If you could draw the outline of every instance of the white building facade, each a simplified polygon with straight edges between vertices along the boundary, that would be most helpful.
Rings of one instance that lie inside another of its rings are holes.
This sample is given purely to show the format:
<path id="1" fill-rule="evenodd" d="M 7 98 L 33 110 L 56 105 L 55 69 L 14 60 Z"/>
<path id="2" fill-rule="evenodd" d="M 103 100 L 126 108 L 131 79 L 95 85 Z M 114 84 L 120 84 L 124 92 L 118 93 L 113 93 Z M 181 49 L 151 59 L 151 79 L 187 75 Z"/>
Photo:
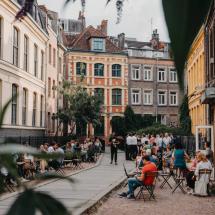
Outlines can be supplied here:
<path id="1" fill-rule="evenodd" d="M 41 14 L 38 7 L 34 5 L 32 13 L 28 15 L 21 21 L 15 20 L 15 16 L 21 7 L 18 0 L 1 0 L 0 3 L 0 81 L 0 101 L 1 107 L 12 97 L 12 101 L 7 110 L 3 123 L 3 127 L 0 131 L 0 136 L 39 136 L 44 134 L 45 130 L 45 98 L 46 58 L 46 51 L 48 39 L 48 35 L 45 27 L 41 21 Z"/>

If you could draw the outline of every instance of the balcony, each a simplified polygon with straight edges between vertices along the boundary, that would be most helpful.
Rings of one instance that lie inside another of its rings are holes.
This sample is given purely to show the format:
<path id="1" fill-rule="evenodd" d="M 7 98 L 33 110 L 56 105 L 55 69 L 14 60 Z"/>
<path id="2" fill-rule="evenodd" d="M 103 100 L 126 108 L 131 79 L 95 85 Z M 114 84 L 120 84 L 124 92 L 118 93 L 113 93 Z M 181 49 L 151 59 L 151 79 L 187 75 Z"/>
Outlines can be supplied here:
<path id="1" fill-rule="evenodd" d="M 201 103 L 204 104 L 208 104 L 214 101 L 215 99 L 215 87 L 210 87 L 206 88 L 206 89 L 201 98 Z"/>

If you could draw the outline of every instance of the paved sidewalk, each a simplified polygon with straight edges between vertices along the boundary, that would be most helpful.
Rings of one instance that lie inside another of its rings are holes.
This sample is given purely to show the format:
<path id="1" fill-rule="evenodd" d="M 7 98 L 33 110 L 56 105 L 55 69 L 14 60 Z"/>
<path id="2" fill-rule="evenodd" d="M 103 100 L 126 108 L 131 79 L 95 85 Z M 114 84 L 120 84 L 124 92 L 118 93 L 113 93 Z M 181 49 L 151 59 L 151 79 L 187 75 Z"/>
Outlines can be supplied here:
<path id="1" fill-rule="evenodd" d="M 123 165 L 124 161 L 128 170 L 131 170 L 135 167 L 133 162 L 125 161 L 125 157 L 124 153 L 118 153 L 118 165 L 110 164 L 110 153 L 105 153 L 102 159 L 100 164 L 93 168 L 81 172 L 70 177 L 78 181 L 73 185 L 69 184 L 69 182 L 61 180 L 56 181 L 52 183 L 37 188 L 37 190 L 45 192 L 50 193 L 59 200 L 64 203 L 65 206 L 76 215 L 81 213 L 90 206 L 95 203 L 118 184 L 125 177 L 123 169 Z M 4 215 L 9 207 L 15 199 L 16 197 L 14 196 L 7 199 L 0 201 L 0 215 Z"/>

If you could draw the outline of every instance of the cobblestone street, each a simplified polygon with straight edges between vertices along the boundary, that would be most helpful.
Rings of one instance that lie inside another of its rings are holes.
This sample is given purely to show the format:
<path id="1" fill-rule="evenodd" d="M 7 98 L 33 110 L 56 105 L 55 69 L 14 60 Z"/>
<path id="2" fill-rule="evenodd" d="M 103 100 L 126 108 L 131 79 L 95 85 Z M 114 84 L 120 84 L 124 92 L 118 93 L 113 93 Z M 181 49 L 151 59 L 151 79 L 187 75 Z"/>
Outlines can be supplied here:
<path id="1" fill-rule="evenodd" d="M 114 214 L 123 215 L 142 214 L 153 215 L 157 214 L 162 215 L 197 215 L 199 214 L 210 215 L 214 214 L 215 208 L 215 197 L 197 197 L 186 194 L 182 194 L 179 190 L 174 194 L 171 194 L 170 189 L 166 187 L 162 190 L 157 185 L 157 189 L 155 191 L 156 197 L 156 201 L 150 201 L 141 199 L 137 200 L 129 200 L 125 198 L 119 198 L 117 194 L 127 190 L 126 188 L 122 188 L 112 193 L 111 197 L 105 202 L 103 202 L 102 206 L 98 208 L 98 211 L 93 214 L 100 215 L 116 215 Z"/>

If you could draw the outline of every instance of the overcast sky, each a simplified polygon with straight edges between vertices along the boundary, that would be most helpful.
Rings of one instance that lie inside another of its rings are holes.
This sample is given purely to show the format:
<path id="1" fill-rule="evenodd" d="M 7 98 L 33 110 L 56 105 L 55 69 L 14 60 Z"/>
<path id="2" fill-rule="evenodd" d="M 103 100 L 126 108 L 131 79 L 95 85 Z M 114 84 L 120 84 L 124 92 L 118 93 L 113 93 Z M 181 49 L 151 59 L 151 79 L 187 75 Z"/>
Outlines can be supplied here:
<path id="1" fill-rule="evenodd" d="M 115 5 L 115 0 L 113 0 L 106 8 L 106 0 L 86 0 L 85 14 L 87 25 L 92 25 L 96 27 L 103 19 L 107 19 L 109 23 L 108 28 L 108 34 L 115 36 L 123 32 L 125 33 L 127 37 L 135 37 L 141 41 L 148 41 L 151 37 L 152 27 L 153 29 L 157 28 L 160 35 L 160 39 L 164 41 L 169 41 L 169 39 L 163 15 L 162 8 L 161 0 L 125 0 L 124 5 L 122 19 L 120 24 L 116 24 L 117 16 Z M 58 12 L 61 18 L 68 18 L 77 19 L 81 6 L 80 0 L 76 0 L 77 2 L 69 4 L 65 10 L 63 8 L 63 4 L 65 0 L 38 0 L 38 4 L 44 4 L 51 10 Z"/>

